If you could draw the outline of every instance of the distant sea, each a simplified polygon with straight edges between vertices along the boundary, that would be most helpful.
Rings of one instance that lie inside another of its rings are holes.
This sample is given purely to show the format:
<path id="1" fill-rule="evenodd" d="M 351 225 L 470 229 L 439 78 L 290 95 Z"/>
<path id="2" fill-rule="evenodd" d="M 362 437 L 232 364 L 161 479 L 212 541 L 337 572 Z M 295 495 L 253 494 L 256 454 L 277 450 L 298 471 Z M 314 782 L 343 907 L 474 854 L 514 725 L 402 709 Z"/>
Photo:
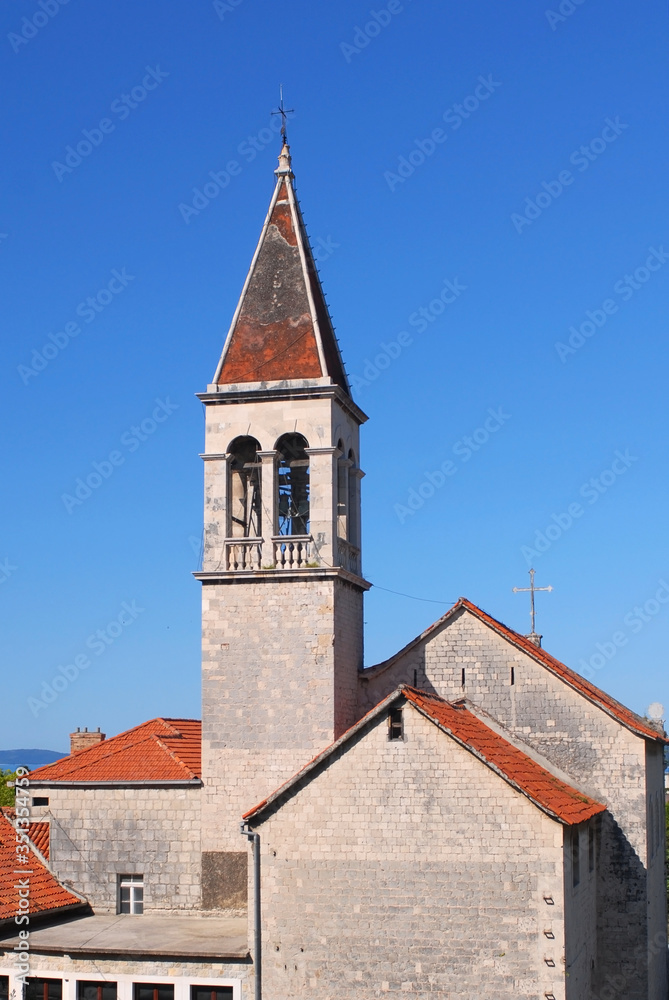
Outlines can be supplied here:
<path id="1" fill-rule="evenodd" d="M 9 770 L 13 771 L 17 768 L 21 766 L 33 769 L 43 765 L 49 764 L 68 755 L 64 752 L 59 752 L 42 749 L 14 749 L 12 750 L 0 750 L 0 770 Z"/>

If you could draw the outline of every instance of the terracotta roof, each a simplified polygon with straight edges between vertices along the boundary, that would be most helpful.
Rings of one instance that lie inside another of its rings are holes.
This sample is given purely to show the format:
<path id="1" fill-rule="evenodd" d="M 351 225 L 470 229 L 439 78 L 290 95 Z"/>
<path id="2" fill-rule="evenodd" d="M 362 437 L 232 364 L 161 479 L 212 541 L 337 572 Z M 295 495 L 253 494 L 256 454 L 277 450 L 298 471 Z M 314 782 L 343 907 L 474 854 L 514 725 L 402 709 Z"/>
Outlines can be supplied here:
<path id="1" fill-rule="evenodd" d="M 391 704 L 401 698 L 405 698 L 444 732 L 473 754 L 548 815 L 567 826 L 583 822 L 604 811 L 607 807 L 565 783 L 490 728 L 462 703 L 452 704 L 438 697 L 402 684 L 338 739 L 275 791 L 243 816 L 245 820 L 260 819 L 267 808 L 276 804 L 297 784 L 313 772 L 372 719 L 386 711 Z"/>
<path id="2" fill-rule="evenodd" d="M 224 348 L 214 380 L 219 385 L 329 377 L 349 394 L 349 389 L 336 338 L 294 188 L 288 147 L 284 146 L 279 162 L 276 186 L 260 239 Z"/>
<path id="3" fill-rule="evenodd" d="M 49 859 L 49 844 L 50 826 L 49 822 L 40 821 L 31 823 L 28 830 L 28 836 L 32 843 L 47 861 Z"/>
<path id="4" fill-rule="evenodd" d="M 50 824 L 46 821 L 38 821 L 29 823 L 27 832 L 28 838 L 47 861 L 49 858 L 49 842 Z M 10 807 L 1 807 L 0 812 L 13 824 L 16 817 L 16 812 L 14 808 Z"/>
<path id="5" fill-rule="evenodd" d="M 71 782 L 191 781 L 201 778 L 201 724 L 198 720 L 156 718 L 118 735 L 76 752 L 51 764 L 38 768 L 30 773 L 30 783 Z"/>
<path id="6" fill-rule="evenodd" d="M 437 723 L 440 727 L 492 768 L 550 815 L 568 825 L 578 824 L 605 810 L 606 806 L 565 783 L 490 728 L 461 703 L 451 704 L 438 697 L 403 685 L 403 695 L 422 712 Z"/>
<path id="7" fill-rule="evenodd" d="M 21 845 L 21 835 L 14 828 L 4 812 L 0 810 L 0 921 L 11 920 L 19 913 L 19 879 L 27 879 L 29 908 L 28 913 L 37 914 L 49 911 L 76 906 L 87 907 L 85 902 L 62 886 L 33 851 L 17 853 L 16 848 Z M 16 860 L 20 856 L 29 858 L 29 863 L 22 864 Z"/>
<path id="8" fill-rule="evenodd" d="M 407 652 L 445 624 L 461 610 L 465 609 L 519 649 L 523 651 L 608 714 L 616 719 L 637 735 L 665 743 L 669 742 L 658 730 L 653 728 L 647 720 L 639 716 L 558 660 L 543 649 L 538 647 L 525 636 L 516 632 L 497 620 L 462 596 L 445 614 L 391 658 L 362 672 L 361 677 L 370 676 L 388 667 Z"/>

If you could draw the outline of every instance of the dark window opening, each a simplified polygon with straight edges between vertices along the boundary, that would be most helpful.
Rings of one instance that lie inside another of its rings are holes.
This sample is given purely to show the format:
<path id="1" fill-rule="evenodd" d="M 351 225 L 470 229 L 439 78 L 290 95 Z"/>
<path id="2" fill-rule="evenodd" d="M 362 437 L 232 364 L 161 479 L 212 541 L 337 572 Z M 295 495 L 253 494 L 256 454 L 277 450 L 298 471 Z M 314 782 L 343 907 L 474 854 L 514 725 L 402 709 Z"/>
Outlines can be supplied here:
<path id="1" fill-rule="evenodd" d="M 285 536 L 304 536 L 309 534 L 310 515 L 309 492 L 309 460 L 306 450 L 309 444 L 301 434 L 286 434 L 277 443 L 277 449 L 279 453 L 277 478 L 278 482 L 278 534 Z"/>
<path id="2" fill-rule="evenodd" d="M 9 976 L 0 976 L 0 1000 L 8 1000 L 9 986 Z"/>
<path id="3" fill-rule="evenodd" d="M 230 537 L 259 538 L 261 529 L 261 460 L 258 454 L 261 445 L 253 437 L 237 437 L 229 446 L 230 462 Z"/>
<path id="4" fill-rule="evenodd" d="M 466 673 L 465 668 L 462 668 L 461 673 L 461 685 L 464 689 L 466 682 Z"/>
<path id="5" fill-rule="evenodd" d="M 58 979 L 48 979 L 32 977 L 26 980 L 25 1000 L 62 1000 L 62 980 Z"/>
<path id="6" fill-rule="evenodd" d="M 588 831 L 588 853 L 589 871 L 592 872 L 595 867 L 595 831 L 593 826 L 591 825 Z"/>
<path id="7" fill-rule="evenodd" d="M 572 869 L 572 886 L 575 887 L 579 885 L 580 881 L 580 837 L 578 828 L 572 830 L 571 835 L 571 847 Z"/>
<path id="8" fill-rule="evenodd" d="M 413 686 L 417 688 L 417 676 L 418 672 L 417 669 L 414 669 L 413 674 Z"/>
<path id="9" fill-rule="evenodd" d="M 174 1000 L 174 984 L 155 984 L 135 983 L 133 986 L 133 1000 Z"/>
<path id="10" fill-rule="evenodd" d="M 512 686 L 515 685 L 515 668 L 512 666 L 510 669 L 510 683 Z"/>
<path id="11" fill-rule="evenodd" d="M 226 1000 L 233 997 L 233 987 L 229 986 L 191 986 L 191 1000 Z"/>
<path id="12" fill-rule="evenodd" d="M 77 986 L 77 1000 L 116 1000 L 117 996 L 117 986 L 116 982 L 93 981 L 78 981 Z"/>
<path id="13" fill-rule="evenodd" d="M 49 806 L 49 798 L 42 796 L 36 796 L 32 798 L 32 806 Z"/>
<path id="14" fill-rule="evenodd" d="M 358 513 L 357 494 L 357 488 L 358 478 L 355 473 L 356 465 L 354 452 L 349 449 L 348 458 L 349 462 L 348 475 L 348 539 L 353 546 L 359 547 L 359 531 L 357 517 Z"/>
<path id="15" fill-rule="evenodd" d="M 392 708 L 389 713 L 388 720 L 389 735 L 388 736 L 389 740 L 394 741 L 403 740 L 403 712 L 402 708 Z"/>
<path id="16" fill-rule="evenodd" d="M 338 537 L 349 541 L 349 496 L 348 463 L 343 455 L 343 444 L 340 439 L 337 444 L 337 449 L 342 453 L 337 462 L 337 531 Z"/>

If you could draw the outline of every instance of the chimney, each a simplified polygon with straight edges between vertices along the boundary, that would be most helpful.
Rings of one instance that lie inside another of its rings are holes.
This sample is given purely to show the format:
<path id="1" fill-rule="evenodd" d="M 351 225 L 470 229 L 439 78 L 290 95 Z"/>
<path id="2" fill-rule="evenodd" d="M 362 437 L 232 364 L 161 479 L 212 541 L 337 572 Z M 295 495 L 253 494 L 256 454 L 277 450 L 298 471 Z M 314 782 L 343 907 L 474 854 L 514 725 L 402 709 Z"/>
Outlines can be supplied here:
<path id="1" fill-rule="evenodd" d="M 101 733 L 99 726 L 96 731 L 89 731 L 85 727 L 83 731 L 78 727 L 76 732 L 70 734 L 70 752 L 72 753 L 89 747 L 101 742 L 105 739 L 105 734 Z"/>

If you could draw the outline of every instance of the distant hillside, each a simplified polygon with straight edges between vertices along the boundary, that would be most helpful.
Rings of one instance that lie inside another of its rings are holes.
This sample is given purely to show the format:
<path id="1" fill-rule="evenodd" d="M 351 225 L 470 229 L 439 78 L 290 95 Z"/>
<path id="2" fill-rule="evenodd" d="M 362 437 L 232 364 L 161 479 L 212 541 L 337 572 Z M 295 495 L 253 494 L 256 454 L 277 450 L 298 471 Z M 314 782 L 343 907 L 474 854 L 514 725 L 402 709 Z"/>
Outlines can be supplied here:
<path id="1" fill-rule="evenodd" d="M 17 767 L 22 766 L 32 769 L 44 765 L 49 764 L 66 756 L 66 753 L 40 749 L 15 749 L 13 750 L 0 750 L 0 770 L 9 770 L 14 771 Z"/>

